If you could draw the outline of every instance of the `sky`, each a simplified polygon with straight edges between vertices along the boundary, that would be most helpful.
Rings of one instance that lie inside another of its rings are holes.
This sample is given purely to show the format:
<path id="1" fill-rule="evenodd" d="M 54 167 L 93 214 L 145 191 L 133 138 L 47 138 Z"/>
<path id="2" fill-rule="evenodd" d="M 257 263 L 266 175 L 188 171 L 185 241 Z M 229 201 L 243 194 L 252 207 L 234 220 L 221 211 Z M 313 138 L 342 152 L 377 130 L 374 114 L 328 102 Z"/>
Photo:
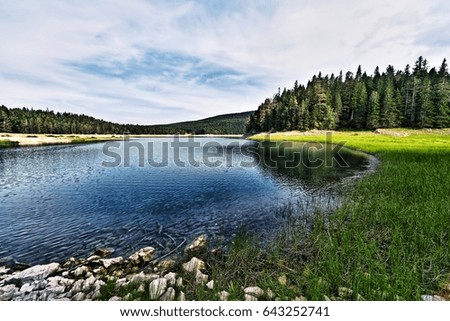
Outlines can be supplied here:
<path id="1" fill-rule="evenodd" d="M 122 1 L 118 0 L 70 1 L 0 0 L 0 103 L 8 107 L 24 107 L 85 114 L 117 123 L 155 124 L 199 119 L 220 114 L 255 110 L 264 99 L 276 93 L 279 87 L 291 88 L 296 80 L 303 84 L 320 71 L 324 74 L 355 71 L 360 64 L 370 75 L 377 65 L 383 70 L 390 64 L 401 70 L 408 64 L 413 65 L 419 55 L 427 58 L 431 66 L 439 66 L 444 58 L 450 58 L 450 2 L 446 0 L 339 0 L 258 0 L 250 1 L 220 0 L 199 1 L 137 0 Z"/>

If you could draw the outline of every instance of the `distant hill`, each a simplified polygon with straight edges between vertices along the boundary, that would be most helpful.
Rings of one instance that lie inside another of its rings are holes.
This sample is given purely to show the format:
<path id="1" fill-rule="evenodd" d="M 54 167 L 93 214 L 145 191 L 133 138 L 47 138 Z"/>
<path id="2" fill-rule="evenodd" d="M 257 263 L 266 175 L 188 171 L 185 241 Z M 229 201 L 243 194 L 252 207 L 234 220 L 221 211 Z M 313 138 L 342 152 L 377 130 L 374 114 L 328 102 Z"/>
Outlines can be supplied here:
<path id="1" fill-rule="evenodd" d="M 246 127 L 251 115 L 255 112 L 251 111 L 247 112 L 220 115 L 196 121 L 189 121 L 169 124 L 149 126 L 149 132 L 152 132 L 162 134 L 192 133 L 197 134 L 244 134 L 246 130 Z"/>
<path id="2" fill-rule="evenodd" d="M 46 110 L 47 111 L 24 108 L 14 108 L 10 109 L 4 106 L 0 106 L 0 132 L 39 134 L 122 134 L 127 132 L 131 134 L 239 134 L 244 134 L 246 130 L 246 126 L 253 112 L 247 112 L 221 115 L 196 121 L 191 121 L 159 125 L 145 125 L 119 124 L 106 121 L 88 116 L 69 113 L 62 113 Z"/>

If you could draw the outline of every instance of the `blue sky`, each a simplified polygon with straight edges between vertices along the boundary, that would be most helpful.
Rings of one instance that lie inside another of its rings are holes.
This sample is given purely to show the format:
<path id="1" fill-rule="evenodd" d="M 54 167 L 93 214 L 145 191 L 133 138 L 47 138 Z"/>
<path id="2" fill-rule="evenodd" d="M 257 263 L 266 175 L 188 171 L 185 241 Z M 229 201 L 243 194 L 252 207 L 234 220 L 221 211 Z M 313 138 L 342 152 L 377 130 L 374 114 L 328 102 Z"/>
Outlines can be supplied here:
<path id="1" fill-rule="evenodd" d="M 362 1 L 349 0 L 331 1 L 320 0 L 210 1 L 157 1 L 153 0 L 107 1 L 64 1 L 0 0 L 0 103 L 10 107 L 29 107 L 81 113 L 121 123 L 153 124 L 198 119 L 219 114 L 253 110 L 266 98 L 276 92 L 278 87 L 291 87 L 295 80 L 305 83 L 313 74 L 355 70 L 360 63 L 364 70 L 372 72 L 377 65 L 384 69 L 389 63 L 401 69 L 408 63 L 412 64 L 419 55 L 425 56 L 433 66 L 438 66 L 450 51 L 449 1 L 432 0 Z"/>

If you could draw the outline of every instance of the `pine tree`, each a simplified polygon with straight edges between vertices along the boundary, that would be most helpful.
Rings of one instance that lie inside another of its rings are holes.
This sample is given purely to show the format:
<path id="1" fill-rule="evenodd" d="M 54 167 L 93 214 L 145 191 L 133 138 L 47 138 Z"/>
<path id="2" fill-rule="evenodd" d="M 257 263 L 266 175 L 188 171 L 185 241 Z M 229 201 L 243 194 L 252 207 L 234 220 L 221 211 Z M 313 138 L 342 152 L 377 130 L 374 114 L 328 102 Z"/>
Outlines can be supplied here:
<path id="1" fill-rule="evenodd" d="M 379 95 L 377 91 L 373 91 L 370 96 L 369 103 L 367 122 L 367 127 L 373 129 L 380 127 L 380 100 Z"/>
<path id="2" fill-rule="evenodd" d="M 427 127 L 428 128 L 433 126 L 433 106 L 431 94 L 432 94 L 432 90 L 431 83 L 430 79 L 427 78 L 423 80 L 421 88 L 419 94 L 419 108 L 417 112 L 417 126 L 421 128 Z"/>

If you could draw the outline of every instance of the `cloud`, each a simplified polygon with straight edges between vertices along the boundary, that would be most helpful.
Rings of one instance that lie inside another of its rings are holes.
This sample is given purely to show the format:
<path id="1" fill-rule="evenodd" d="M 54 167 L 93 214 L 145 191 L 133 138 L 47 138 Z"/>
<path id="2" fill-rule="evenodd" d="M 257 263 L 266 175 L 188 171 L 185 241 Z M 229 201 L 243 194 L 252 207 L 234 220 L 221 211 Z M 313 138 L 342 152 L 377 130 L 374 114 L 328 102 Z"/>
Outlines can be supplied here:
<path id="1" fill-rule="evenodd" d="M 13 107 L 24 106 L 87 114 L 113 121 L 129 123 L 161 123 L 202 118 L 218 114 L 256 109 L 259 103 L 274 93 L 278 87 L 291 86 L 296 79 L 304 83 L 316 72 L 330 73 L 355 69 L 360 64 L 369 72 L 378 65 L 384 69 L 389 63 L 401 68 L 421 55 L 426 56 L 432 65 L 439 65 L 450 46 L 447 35 L 448 25 L 444 1 L 351 1 L 245 1 L 107 1 L 87 1 L 82 4 L 66 1 L 13 1 L 0 0 L 0 86 L 2 94 L 0 103 Z"/>

